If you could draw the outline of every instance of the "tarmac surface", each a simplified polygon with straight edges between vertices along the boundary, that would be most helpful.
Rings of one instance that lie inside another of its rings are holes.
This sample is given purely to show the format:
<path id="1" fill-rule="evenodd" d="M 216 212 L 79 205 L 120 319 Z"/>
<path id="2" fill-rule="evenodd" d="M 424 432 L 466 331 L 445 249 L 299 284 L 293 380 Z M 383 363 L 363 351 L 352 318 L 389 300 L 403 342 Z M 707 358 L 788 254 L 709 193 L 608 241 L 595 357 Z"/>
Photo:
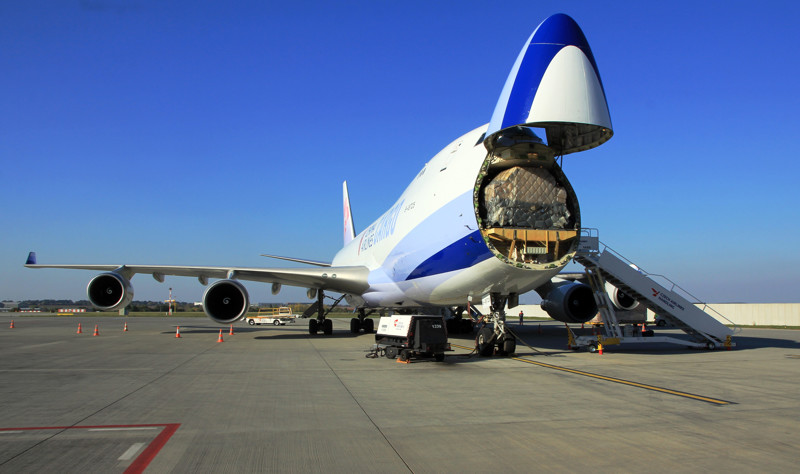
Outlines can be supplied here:
<path id="1" fill-rule="evenodd" d="M 460 347 L 443 361 L 413 360 L 411 364 L 364 357 L 374 341 L 374 335 L 350 335 L 348 320 L 334 320 L 333 336 L 309 336 L 305 321 L 283 327 L 234 325 L 234 336 L 223 326 L 223 342 L 218 342 L 220 326 L 201 318 L 38 317 L 0 314 L 0 472 L 333 472 L 426 473 L 430 472 L 701 471 L 797 472 L 800 445 L 800 330 L 746 329 L 734 338 L 735 350 L 700 351 L 665 345 L 633 349 L 607 348 L 604 355 L 568 351 L 565 327 L 554 321 L 513 327 L 534 350 L 520 344 L 515 358 L 468 357 L 473 342 L 470 336 L 451 336 L 451 343 Z"/>

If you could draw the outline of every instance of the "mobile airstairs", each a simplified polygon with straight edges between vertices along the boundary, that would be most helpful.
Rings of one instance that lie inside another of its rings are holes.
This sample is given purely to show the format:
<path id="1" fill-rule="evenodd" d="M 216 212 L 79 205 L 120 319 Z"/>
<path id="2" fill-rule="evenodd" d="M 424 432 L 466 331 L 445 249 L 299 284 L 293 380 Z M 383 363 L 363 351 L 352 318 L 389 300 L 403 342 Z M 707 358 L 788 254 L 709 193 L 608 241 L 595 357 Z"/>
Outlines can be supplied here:
<path id="1" fill-rule="evenodd" d="M 718 320 L 724 320 L 733 325 L 729 320 L 705 304 L 695 305 L 685 298 L 697 299 L 663 276 L 646 273 L 600 242 L 595 229 L 583 229 L 579 249 L 574 260 L 584 266 L 603 323 L 600 335 L 575 337 L 570 330 L 570 346 L 574 348 L 587 348 L 593 352 L 601 345 L 648 343 L 668 343 L 697 348 L 715 349 L 722 347 L 729 349 L 735 345 L 730 339 L 736 331 Z M 605 289 L 606 280 L 665 320 L 674 328 L 680 329 L 690 336 L 689 340 L 682 338 L 666 336 L 656 336 L 650 331 L 640 330 L 635 326 L 621 326 L 618 322 L 611 300 Z M 660 284 L 655 279 L 665 282 Z"/>

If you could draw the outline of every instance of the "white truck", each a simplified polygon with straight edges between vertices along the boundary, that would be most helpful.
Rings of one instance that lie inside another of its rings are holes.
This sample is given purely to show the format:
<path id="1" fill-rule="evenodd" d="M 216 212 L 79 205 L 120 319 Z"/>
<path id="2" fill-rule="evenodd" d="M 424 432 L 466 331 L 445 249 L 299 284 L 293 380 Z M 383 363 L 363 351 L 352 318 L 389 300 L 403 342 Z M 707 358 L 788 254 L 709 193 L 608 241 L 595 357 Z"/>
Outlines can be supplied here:
<path id="1" fill-rule="evenodd" d="M 290 307 L 280 307 L 278 308 L 260 308 L 256 316 L 246 316 L 245 320 L 248 324 L 252 325 L 271 324 L 276 326 L 283 325 L 290 323 L 295 323 L 297 315 L 293 314 Z"/>

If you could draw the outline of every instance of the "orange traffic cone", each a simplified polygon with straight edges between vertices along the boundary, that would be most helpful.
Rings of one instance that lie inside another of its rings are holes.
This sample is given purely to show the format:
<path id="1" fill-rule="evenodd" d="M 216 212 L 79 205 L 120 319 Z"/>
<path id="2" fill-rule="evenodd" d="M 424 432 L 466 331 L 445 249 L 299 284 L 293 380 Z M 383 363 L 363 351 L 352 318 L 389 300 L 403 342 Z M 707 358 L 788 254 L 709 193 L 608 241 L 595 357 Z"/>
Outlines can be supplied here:
<path id="1" fill-rule="evenodd" d="M 603 355 L 603 347 L 602 343 L 599 343 L 598 345 L 598 349 L 599 355 Z"/>
<path id="2" fill-rule="evenodd" d="M 233 327 L 234 326 L 230 325 L 229 335 L 234 335 L 234 332 Z"/>
<path id="3" fill-rule="evenodd" d="M 95 325 L 93 336 L 99 336 L 98 325 Z"/>
<path id="4" fill-rule="evenodd" d="M 219 333 L 218 342 L 217 340 L 218 344 L 220 342 L 224 342 L 222 335 L 222 329 L 220 329 Z"/>
<path id="5" fill-rule="evenodd" d="M 123 331 L 125 332 L 129 330 L 128 329 L 127 322 L 124 323 L 124 327 Z"/>
<path id="6" fill-rule="evenodd" d="M 644 322 L 642 325 L 642 331 L 641 331 L 643 335 L 646 331 L 646 325 Z"/>
<path id="7" fill-rule="evenodd" d="M 175 337 L 176 338 L 181 338 L 180 332 L 180 328 L 181 327 L 177 326 Z"/>
<path id="8" fill-rule="evenodd" d="M 10 324 L 10 329 L 14 329 L 15 327 L 13 319 Z"/>
<path id="9" fill-rule="evenodd" d="M 82 329 L 81 324 L 80 322 L 76 333 L 76 334 L 80 334 L 82 333 Z"/>

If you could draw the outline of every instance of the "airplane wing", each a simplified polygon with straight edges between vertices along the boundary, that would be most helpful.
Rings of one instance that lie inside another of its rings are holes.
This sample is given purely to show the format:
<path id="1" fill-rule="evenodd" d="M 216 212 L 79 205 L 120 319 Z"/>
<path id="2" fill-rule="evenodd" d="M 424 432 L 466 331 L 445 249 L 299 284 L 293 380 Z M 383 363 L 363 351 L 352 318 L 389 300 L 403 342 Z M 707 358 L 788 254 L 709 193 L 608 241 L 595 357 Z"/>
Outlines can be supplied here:
<path id="1" fill-rule="evenodd" d="M 305 259 L 290 257 L 267 254 L 261 254 L 261 256 L 271 258 L 289 261 L 318 266 L 323 267 L 331 267 L 331 263 L 318 261 L 314 260 Z"/>
<path id="2" fill-rule="evenodd" d="M 314 288 L 349 294 L 363 294 L 368 288 L 367 278 L 369 271 L 366 267 L 358 266 L 325 267 L 315 268 L 274 268 L 195 266 L 143 265 L 126 265 L 46 264 L 38 264 L 33 251 L 25 265 L 28 268 L 48 268 L 77 269 L 114 272 L 130 279 L 134 274 L 150 274 L 158 281 L 162 281 L 165 275 L 196 277 L 201 283 L 206 284 L 209 278 L 232 279 L 284 284 L 290 286 Z"/>
<path id="3" fill-rule="evenodd" d="M 577 281 L 581 282 L 586 283 L 588 282 L 588 278 L 585 272 L 562 272 L 557 274 L 554 278 L 569 281 Z"/>

